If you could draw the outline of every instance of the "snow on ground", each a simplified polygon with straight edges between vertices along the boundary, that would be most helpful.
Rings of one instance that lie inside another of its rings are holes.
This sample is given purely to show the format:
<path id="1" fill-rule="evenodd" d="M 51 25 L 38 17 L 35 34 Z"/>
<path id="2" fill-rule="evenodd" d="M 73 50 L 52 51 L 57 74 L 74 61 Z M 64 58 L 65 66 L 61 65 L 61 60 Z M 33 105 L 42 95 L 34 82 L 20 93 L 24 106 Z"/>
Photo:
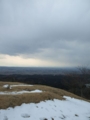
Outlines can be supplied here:
<path id="1" fill-rule="evenodd" d="M 3 88 L 8 88 L 9 85 L 11 90 L 12 87 L 25 86 L 34 86 L 32 85 L 28 85 L 24 84 L 12 85 L 7 84 L 3 85 Z"/>
<path id="2" fill-rule="evenodd" d="M 0 120 L 90 120 L 90 104 L 89 102 L 85 102 L 85 101 L 72 98 L 64 96 L 65 99 L 66 97 L 66 100 L 56 100 L 58 99 L 44 101 L 36 104 L 34 103 L 25 104 L 25 103 L 20 106 L 16 106 L 15 108 L 10 108 L 12 107 L 5 109 L 7 110 L 1 109 L 0 112 Z"/>
<path id="3" fill-rule="evenodd" d="M 19 91 L 7 92 L 9 91 L 1 92 L 0 91 L 0 95 L 15 95 L 27 93 L 42 93 L 44 91 L 40 90 L 36 89 L 37 90 L 29 91 L 24 91 L 26 90 Z"/>
<path id="4" fill-rule="evenodd" d="M 19 85 L 9 85 L 12 87 L 24 86 L 34 86 L 32 85 L 21 84 Z"/>
<path id="5" fill-rule="evenodd" d="M 10 85 L 6 84 L 2 86 L 5 88 L 9 88 L 7 87 Z"/>

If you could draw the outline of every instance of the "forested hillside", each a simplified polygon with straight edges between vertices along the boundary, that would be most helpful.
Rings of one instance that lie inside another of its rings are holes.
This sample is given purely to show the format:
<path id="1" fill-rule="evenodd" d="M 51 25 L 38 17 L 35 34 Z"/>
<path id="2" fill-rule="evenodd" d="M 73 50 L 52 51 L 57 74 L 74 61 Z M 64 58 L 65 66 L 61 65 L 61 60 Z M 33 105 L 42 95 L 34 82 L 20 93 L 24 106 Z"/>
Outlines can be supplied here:
<path id="1" fill-rule="evenodd" d="M 66 75 L 0 75 L 0 81 L 4 81 L 17 82 L 21 82 L 31 84 L 37 84 L 46 85 L 54 87 L 63 89 L 71 92 L 75 94 L 85 98 L 90 99 L 90 88 L 88 88 L 84 85 L 86 84 L 90 84 L 90 75 L 88 74 L 84 76 L 81 74 L 70 74 Z"/>

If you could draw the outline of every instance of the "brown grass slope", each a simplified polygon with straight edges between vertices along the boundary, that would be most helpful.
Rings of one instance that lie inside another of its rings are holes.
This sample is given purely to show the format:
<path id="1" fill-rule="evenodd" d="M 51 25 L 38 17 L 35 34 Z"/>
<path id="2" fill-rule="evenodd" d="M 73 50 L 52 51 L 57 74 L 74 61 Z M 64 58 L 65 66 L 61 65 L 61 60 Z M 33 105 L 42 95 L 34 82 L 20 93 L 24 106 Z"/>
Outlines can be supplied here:
<path id="1" fill-rule="evenodd" d="M 4 109 L 9 107 L 13 107 L 21 105 L 23 103 L 37 103 L 41 101 L 49 100 L 58 99 L 62 100 L 63 98 L 63 96 L 68 96 L 79 99 L 85 100 L 85 99 L 80 97 L 76 95 L 71 93 L 64 90 L 51 87 L 41 85 L 27 86 L 20 86 L 14 87 L 11 89 L 2 88 L 4 87 L 2 86 L 6 84 L 13 85 L 20 84 L 22 83 L 7 82 L 0 82 L 0 92 L 2 91 L 6 91 L 10 92 L 15 91 L 20 91 L 24 90 L 31 91 L 37 89 L 44 91 L 45 92 L 39 93 L 27 93 L 16 95 L 0 95 L 0 109 Z"/>

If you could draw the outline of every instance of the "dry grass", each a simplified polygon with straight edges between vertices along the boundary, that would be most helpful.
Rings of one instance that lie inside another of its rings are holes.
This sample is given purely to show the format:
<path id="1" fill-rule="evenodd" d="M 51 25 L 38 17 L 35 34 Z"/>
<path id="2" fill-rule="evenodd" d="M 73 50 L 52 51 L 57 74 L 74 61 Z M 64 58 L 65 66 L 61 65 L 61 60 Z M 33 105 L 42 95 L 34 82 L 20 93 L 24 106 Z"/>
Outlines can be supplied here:
<path id="1" fill-rule="evenodd" d="M 22 104 L 23 103 L 29 103 L 33 102 L 34 103 L 39 103 L 37 102 L 53 99 L 51 100 L 55 99 L 58 99 L 62 100 L 64 95 L 67 96 L 68 96 L 84 100 L 86 99 L 80 97 L 76 95 L 71 93 L 64 90 L 59 89 L 51 87 L 41 85 L 27 86 L 22 86 L 14 87 L 11 89 L 7 89 L 2 87 L 3 85 L 8 84 L 12 85 L 21 84 L 21 83 L 8 82 L 4 83 L 6 82 L 0 82 L 0 91 L 10 91 L 8 92 L 13 91 L 17 91 L 26 90 L 31 91 L 37 89 L 44 91 L 46 92 L 38 93 L 26 93 L 18 95 L 0 95 L 0 109 L 4 109 L 10 107 L 14 107 Z"/>
<path id="2" fill-rule="evenodd" d="M 24 83 L 14 82 L 6 82 L 0 81 L 0 87 L 1 87 L 6 84 L 13 85 L 23 84 Z"/>

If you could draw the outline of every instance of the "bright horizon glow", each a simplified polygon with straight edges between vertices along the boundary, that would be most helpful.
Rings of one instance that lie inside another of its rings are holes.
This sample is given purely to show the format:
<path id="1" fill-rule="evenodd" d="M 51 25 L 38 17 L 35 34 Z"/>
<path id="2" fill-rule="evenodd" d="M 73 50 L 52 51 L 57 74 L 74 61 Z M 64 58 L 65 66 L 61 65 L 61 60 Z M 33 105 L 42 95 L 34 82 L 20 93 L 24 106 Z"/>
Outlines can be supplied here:
<path id="1" fill-rule="evenodd" d="M 38 58 L 34 59 L 36 58 L 26 58 L 26 59 L 21 56 L 16 56 L 4 55 L 0 55 L 1 57 L 0 62 L 0 66 L 4 66 L 17 67 L 65 67 L 69 66 L 63 63 L 60 64 L 59 62 L 56 62 L 48 60 L 36 59 Z"/>

